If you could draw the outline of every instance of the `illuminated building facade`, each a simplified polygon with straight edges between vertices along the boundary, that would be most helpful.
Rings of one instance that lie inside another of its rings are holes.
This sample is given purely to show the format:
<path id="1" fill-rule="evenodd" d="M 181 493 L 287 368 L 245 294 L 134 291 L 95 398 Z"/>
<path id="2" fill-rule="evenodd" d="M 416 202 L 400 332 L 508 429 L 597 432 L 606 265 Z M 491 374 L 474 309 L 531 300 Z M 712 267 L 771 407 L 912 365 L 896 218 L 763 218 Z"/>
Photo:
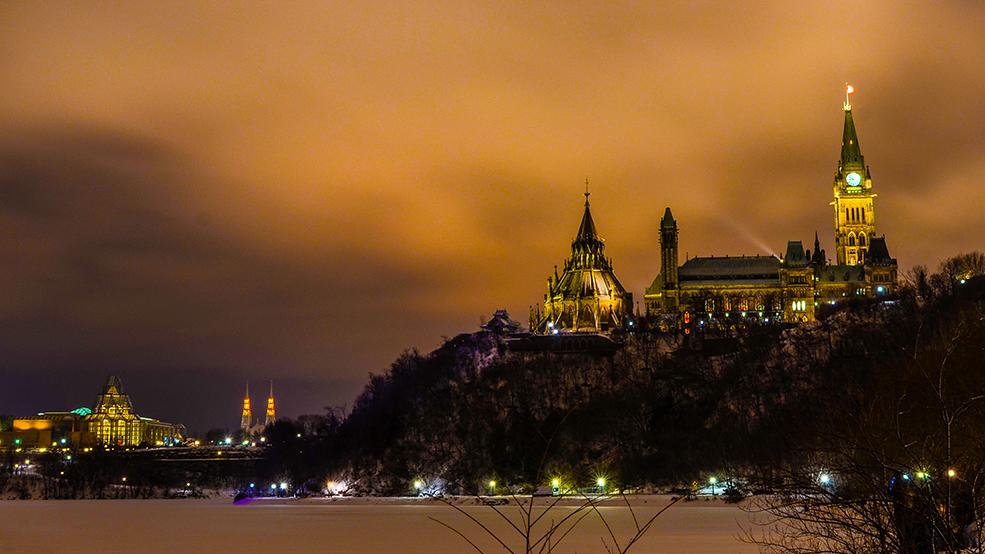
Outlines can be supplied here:
<path id="1" fill-rule="evenodd" d="M 179 444 L 184 438 L 185 430 L 183 425 L 163 422 L 159 420 L 140 416 L 135 413 L 129 396 L 123 392 L 120 380 L 116 376 L 111 376 L 98 396 L 94 408 L 83 407 L 67 412 L 42 412 L 35 416 L 13 418 L 10 431 L 0 435 L 0 446 L 46 447 L 53 446 L 154 446 Z"/>
<path id="2" fill-rule="evenodd" d="M 266 426 L 274 423 L 276 419 L 275 402 L 274 394 L 273 389 L 273 383 L 271 380 L 269 394 L 267 399 L 265 419 L 264 425 Z"/>
<path id="3" fill-rule="evenodd" d="M 266 403 L 266 410 L 264 419 L 262 423 L 258 420 L 254 423 L 252 412 L 252 403 L 249 391 L 249 386 L 247 382 L 246 394 L 243 400 L 243 404 L 240 429 L 244 436 L 253 436 L 262 433 L 265 428 L 276 420 L 276 413 L 275 400 L 273 392 L 273 383 L 271 380 L 270 385 L 270 391 Z"/>
<path id="4" fill-rule="evenodd" d="M 586 191 L 583 216 L 577 234 L 571 245 L 571 255 L 564 263 L 564 271 L 559 276 L 556 265 L 553 274 L 548 277 L 543 309 L 531 307 L 529 317 L 531 330 L 536 333 L 558 334 L 564 332 L 603 332 L 622 327 L 630 321 L 632 316 L 632 294 L 627 292 L 614 273 L 611 260 L 605 256 L 605 245 L 598 233 L 591 214 L 589 199 L 590 193 Z"/>
<path id="5" fill-rule="evenodd" d="M 890 255 L 885 238 L 876 235 L 875 216 L 875 194 L 869 168 L 862 156 L 849 98 L 846 94 L 842 148 L 834 180 L 833 197 L 836 263 L 829 263 L 815 233 L 814 250 L 805 250 L 802 241 L 789 241 L 783 256 L 718 256 L 690 258 L 678 267 L 678 227 L 670 209 L 666 209 L 659 226 L 661 269 L 644 296 L 646 316 L 656 319 L 699 318 L 702 324 L 727 325 L 749 317 L 765 321 L 804 322 L 815 320 L 817 308 L 852 298 L 885 296 L 894 292 L 897 285 L 898 263 Z"/>

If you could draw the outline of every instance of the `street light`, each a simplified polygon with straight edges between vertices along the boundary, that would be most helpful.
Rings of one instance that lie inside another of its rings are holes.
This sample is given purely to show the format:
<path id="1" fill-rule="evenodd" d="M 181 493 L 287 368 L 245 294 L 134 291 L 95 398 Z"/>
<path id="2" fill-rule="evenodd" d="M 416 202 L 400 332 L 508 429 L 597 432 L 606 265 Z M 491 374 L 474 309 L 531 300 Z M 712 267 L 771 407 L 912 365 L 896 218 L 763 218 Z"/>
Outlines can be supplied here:
<path id="1" fill-rule="evenodd" d="M 716 485 L 718 481 L 716 477 L 713 476 L 709 478 L 709 483 L 711 486 L 711 493 L 714 497 L 715 493 L 715 486 Z"/>

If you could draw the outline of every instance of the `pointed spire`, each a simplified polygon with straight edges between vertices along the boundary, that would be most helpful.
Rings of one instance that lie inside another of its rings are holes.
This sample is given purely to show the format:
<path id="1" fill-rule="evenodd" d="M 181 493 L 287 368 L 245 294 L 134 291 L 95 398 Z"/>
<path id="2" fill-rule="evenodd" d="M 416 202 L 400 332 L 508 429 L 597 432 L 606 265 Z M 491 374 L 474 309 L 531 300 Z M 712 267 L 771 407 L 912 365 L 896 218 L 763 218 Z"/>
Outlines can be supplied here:
<path id="1" fill-rule="evenodd" d="M 589 199 L 590 193 L 588 189 L 588 180 L 586 179 L 585 203 L 583 217 L 576 237 L 576 241 L 598 241 L 599 237 L 591 214 Z"/>
<path id="2" fill-rule="evenodd" d="M 859 142 L 852 114 L 852 108 L 849 100 L 849 94 L 854 93 L 854 88 L 846 83 L 846 101 L 844 105 L 845 122 L 844 123 L 842 147 L 840 163 L 842 167 L 851 166 L 861 170 L 864 166 L 864 159 L 861 153 Z"/>
<path id="3" fill-rule="evenodd" d="M 666 207 L 665 212 L 661 221 L 661 228 L 672 228 L 676 227 L 676 222 L 672 214 L 670 207 Z"/>
<path id="4" fill-rule="evenodd" d="M 273 382 L 271 379 L 270 384 L 270 390 L 267 402 L 265 418 L 265 425 L 273 424 L 276 418 L 275 403 L 273 389 Z"/>

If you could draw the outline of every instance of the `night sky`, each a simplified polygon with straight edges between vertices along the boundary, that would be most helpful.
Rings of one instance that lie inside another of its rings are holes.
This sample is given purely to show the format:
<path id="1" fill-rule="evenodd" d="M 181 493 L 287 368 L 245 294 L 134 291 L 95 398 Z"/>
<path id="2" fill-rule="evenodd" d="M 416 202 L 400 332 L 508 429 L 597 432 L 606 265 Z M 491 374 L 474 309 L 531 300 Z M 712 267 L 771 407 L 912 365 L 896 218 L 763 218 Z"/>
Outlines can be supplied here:
<path id="1" fill-rule="evenodd" d="M 21 414 L 91 405 L 106 375 L 119 374 L 139 413 L 203 429 L 236 425 L 246 379 L 261 393 L 274 378 L 282 415 L 318 412 L 323 406 L 351 404 L 370 372 L 380 372 L 406 347 L 429 350 L 503 306 L 525 324 L 528 306 L 542 299 L 549 271 L 565 257 L 581 216 L 583 181 L 590 178 L 593 213 L 622 283 L 639 298 L 658 270 L 656 222 L 670 204 L 681 228 L 681 255 L 780 253 L 789 238 L 812 244 L 815 229 L 832 257 L 831 185 L 841 145 L 843 84 L 851 81 L 860 140 L 877 192 L 877 225 L 903 269 L 985 246 L 985 3 L 909 3 L 856 1 L 843 3 L 691 2 L 625 4 L 469 2 L 263 3 L 3 2 L 0 8 L 0 413 Z"/>

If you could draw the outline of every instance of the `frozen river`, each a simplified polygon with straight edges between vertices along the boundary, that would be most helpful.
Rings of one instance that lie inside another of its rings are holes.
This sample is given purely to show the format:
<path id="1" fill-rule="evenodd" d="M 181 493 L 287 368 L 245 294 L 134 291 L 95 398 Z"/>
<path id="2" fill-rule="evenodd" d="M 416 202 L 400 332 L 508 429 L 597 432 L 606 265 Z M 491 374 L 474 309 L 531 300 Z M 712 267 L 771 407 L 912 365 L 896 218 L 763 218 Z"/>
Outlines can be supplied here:
<path id="1" fill-rule="evenodd" d="M 259 500 L 247 505 L 234 505 L 227 499 L 202 500 L 138 500 L 0 501 L 0 552 L 213 552 L 421 553 L 432 554 L 476 552 L 464 540 L 431 519 L 436 518 L 465 533 L 486 552 L 506 552 L 463 515 L 441 503 L 411 499 L 351 499 Z M 660 516 L 645 537 L 630 552 L 649 553 L 758 552 L 758 548 L 737 539 L 742 527 L 749 527 L 747 515 L 737 507 L 716 501 L 679 502 Z M 608 536 L 597 516 L 590 514 L 554 552 L 606 552 L 601 539 Z M 635 532 L 632 515 L 627 507 L 613 502 L 600 508 L 622 544 Z M 488 506 L 462 506 L 469 513 L 497 531 L 513 549 L 523 551 L 512 530 Z M 666 497 L 636 497 L 633 502 L 637 518 L 643 522 L 669 501 Z M 555 507 L 545 520 L 563 518 L 574 507 Z M 505 507 L 507 513 L 517 514 L 517 507 Z"/>

